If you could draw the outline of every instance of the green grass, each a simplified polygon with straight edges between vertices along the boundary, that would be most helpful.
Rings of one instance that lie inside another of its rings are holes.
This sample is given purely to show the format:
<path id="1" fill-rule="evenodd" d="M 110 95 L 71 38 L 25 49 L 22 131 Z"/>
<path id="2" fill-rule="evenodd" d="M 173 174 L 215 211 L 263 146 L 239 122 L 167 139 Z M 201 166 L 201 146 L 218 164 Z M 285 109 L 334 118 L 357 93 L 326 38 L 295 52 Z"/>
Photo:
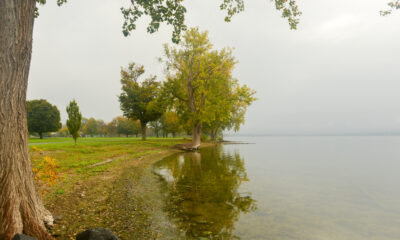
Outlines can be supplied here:
<path id="1" fill-rule="evenodd" d="M 45 156 L 53 158 L 58 166 L 57 171 L 61 174 L 62 178 L 51 190 L 48 195 L 52 195 L 57 194 L 58 185 L 62 185 L 68 187 L 68 185 L 75 183 L 93 175 L 106 171 L 109 168 L 121 164 L 126 160 L 138 158 L 165 150 L 176 144 L 185 141 L 181 138 L 153 138 L 143 141 L 139 138 L 80 138 L 76 146 L 71 138 L 57 138 L 35 139 L 29 139 L 29 143 L 37 143 L 34 145 L 30 145 L 31 159 L 34 168 L 42 162 Z M 91 168 L 91 165 L 112 159 L 112 162 Z"/>
<path id="2" fill-rule="evenodd" d="M 113 158 L 121 157 L 121 156 L 129 158 L 144 156 L 154 150 L 165 149 L 183 141 L 182 138 L 169 139 L 159 138 L 150 138 L 146 141 L 142 141 L 138 138 L 82 138 L 78 140 L 78 144 L 76 146 L 71 138 L 50 138 L 42 140 L 36 139 L 30 139 L 28 143 L 43 143 L 29 146 L 32 153 L 32 160 L 33 164 L 45 156 L 55 158 L 57 163 L 61 167 L 62 172 L 73 169 L 80 169 L 83 167 Z M 39 151 L 34 151 L 34 149 L 39 149 Z"/>

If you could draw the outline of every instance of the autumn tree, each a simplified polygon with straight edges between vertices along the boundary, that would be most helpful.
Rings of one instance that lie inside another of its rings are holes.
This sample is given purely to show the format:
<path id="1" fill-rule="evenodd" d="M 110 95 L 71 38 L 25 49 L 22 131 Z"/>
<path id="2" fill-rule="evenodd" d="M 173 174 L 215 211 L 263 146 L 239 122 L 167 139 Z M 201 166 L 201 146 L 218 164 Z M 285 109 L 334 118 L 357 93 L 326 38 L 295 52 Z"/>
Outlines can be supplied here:
<path id="1" fill-rule="evenodd" d="M 230 49 L 213 50 L 212 45 L 209 40 L 207 32 L 200 32 L 198 28 L 192 28 L 184 34 L 182 43 L 177 47 L 170 47 L 165 44 L 165 61 L 168 72 L 167 81 L 164 85 L 164 89 L 171 100 L 169 102 L 173 104 L 177 112 L 183 120 L 189 123 L 192 127 L 192 141 L 191 145 L 186 147 L 195 149 L 200 146 L 203 129 L 203 125 L 213 119 L 218 109 L 226 107 L 224 97 L 223 91 L 230 88 L 230 79 L 232 79 L 232 71 L 236 62 Z"/>
<path id="2" fill-rule="evenodd" d="M 160 118 L 164 112 L 163 103 L 159 100 L 160 90 L 160 83 L 156 81 L 156 77 L 154 76 L 150 77 L 139 82 L 140 77 L 145 71 L 143 66 L 137 65 L 134 63 L 130 63 L 127 69 L 121 69 L 121 76 L 122 92 L 119 98 L 121 110 L 123 111 L 124 116 L 133 120 L 139 120 L 141 124 L 141 130 L 142 140 L 146 140 L 146 127 L 149 122 L 154 121 Z"/>
<path id="3" fill-rule="evenodd" d="M 223 130 L 231 130 L 238 131 L 245 120 L 245 115 L 247 108 L 256 98 L 254 97 L 255 91 L 250 89 L 246 85 L 240 86 L 237 79 L 229 78 L 225 78 L 220 80 L 225 82 L 225 84 L 219 84 L 220 89 L 212 89 L 218 93 L 216 98 L 209 99 L 214 107 L 210 114 L 209 118 L 204 124 L 205 131 L 209 133 L 212 140 L 216 141 L 218 134 L 222 133 Z"/>
<path id="4" fill-rule="evenodd" d="M 117 132 L 117 128 L 118 124 L 116 118 L 113 119 L 113 120 L 106 124 L 106 128 L 105 126 L 106 131 L 106 135 L 109 136 L 113 136 L 118 134 Z"/>
<path id="5" fill-rule="evenodd" d="M 41 139 L 43 139 L 43 133 L 50 132 L 55 132 L 59 130 L 62 125 L 60 121 L 60 113 L 58 109 L 55 105 L 51 105 L 47 100 L 41 99 L 39 100 L 35 100 L 27 101 L 26 107 L 27 113 L 28 130 L 32 133 L 38 133 Z"/>
<path id="6" fill-rule="evenodd" d="M 137 137 L 137 135 L 139 132 L 140 126 L 138 126 L 137 122 L 130 120 L 127 118 L 120 116 L 113 119 L 113 123 L 114 121 L 116 125 L 116 132 L 119 134 L 123 134 L 127 136 L 135 134 Z"/>
<path id="7" fill-rule="evenodd" d="M 92 137 L 95 135 L 97 135 L 99 131 L 98 126 L 96 119 L 92 118 L 90 118 L 84 126 L 83 129 L 84 134 L 88 135 Z"/>
<path id="8" fill-rule="evenodd" d="M 170 111 L 168 111 L 164 114 L 163 119 L 165 126 L 165 130 L 167 133 L 171 133 L 174 138 L 176 137 L 176 133 L 178 133 L 181 131 L 182 127 L 178 116 L 176 112 Z"/>
<path id="9" fill-rule="evenodd" d="M 127 137 L 132 134 L 134 134 L 134 127 L 133 122 L 128 119 L 124 117 L 118 117 L 118 119 L 117 130 L 118 134 L 123 134 Z"/>
<path id="10" fill-rule="evenodd" d="M 66 110 L 68 114 L 68 119 L 66 123 L 68 130 L 71 136 L 73 137 L 76 146 L 77 140 L 77 139 L 79 136 L 79 131 L 81 127 L 82 121 L 82 115 L 79 110 L 79 106 L 77 104 L 75 100 L 72 100 L 67 107 Z"/>
<path id="11" fill-rule="evenodd" d="M 51 222 L 49 212 L 45 210 L 35 189 L 28 150 L 28 131 L 26 121 L 26 96 L 32 51 L 32 42 L 34 19 L 38 14 L 37 3 L 45 4 L 47 0 L 0 0 L 0 7 L 0 134 L 0 145 L 2 149 L 0 153 L 0 239 L 10 240 L 16 233 L 25 233 L 42 240 L 51 238 L 44 227 L 44 221 Z M 166 23 L 173 26 L 173 41 L 178 42 L 181 31 L 186 30 L 185 19 L 186 10 L 181 0 L 140 0 L 127 2 L 131 4 L 121 9 L 124 18 L 123 31 L 124 35 L 129 35 L 136 27 L 136 20 L 145 15 L 149 16 L 151 20 L 147 31 L 152 33 L 157 31 L 161 23 Z M 282 12 L 282 16 L 288 19 L 291 28 L 296 28 L 300 14 L 294 0 L 274 0 L 276 8 Z M 244 9 L 243 0 L 223 0 L 219 8 L 227 12 L 226 21 L 230 21 L 231 17 Z M 67 0 L 56 0 L 59 5 L 63 4 Z"/>

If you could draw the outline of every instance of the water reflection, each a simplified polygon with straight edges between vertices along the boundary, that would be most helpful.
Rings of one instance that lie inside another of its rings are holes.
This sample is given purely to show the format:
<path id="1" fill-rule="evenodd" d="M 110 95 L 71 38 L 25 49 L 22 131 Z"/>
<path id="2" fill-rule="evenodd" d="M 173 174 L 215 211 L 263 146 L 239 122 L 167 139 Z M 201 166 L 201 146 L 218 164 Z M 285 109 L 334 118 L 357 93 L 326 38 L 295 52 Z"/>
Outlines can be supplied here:
<path id="1" fill-rule="evenodd" d="M 226 239 L 240 239 L 233 234 L 234 226 L 241 213 L 246 213 L 256 208 L 255 200 L 251 198 L 250 193 L 239 192 L 239 188 L 242 182 L 248 181 L 244 161 L 242 157 L 237 153 L 230 153 L 222 151 L 222 146 L 203 149 L 201 152 L 179 154 L 167 158 L 155 164 L 155 172 L 159 174 L 165 180 L 166 198 L 166 209 L 171 218 L 180 229 L 184 238 L 189 239 L 197 238 Z"/>

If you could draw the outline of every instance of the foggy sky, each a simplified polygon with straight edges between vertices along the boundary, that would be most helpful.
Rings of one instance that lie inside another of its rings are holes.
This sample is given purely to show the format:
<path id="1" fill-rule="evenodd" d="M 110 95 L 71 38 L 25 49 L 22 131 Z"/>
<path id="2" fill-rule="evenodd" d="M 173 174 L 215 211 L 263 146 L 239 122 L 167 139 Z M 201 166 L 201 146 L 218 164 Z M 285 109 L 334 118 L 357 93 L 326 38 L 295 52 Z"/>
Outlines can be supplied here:
<path id="1" fill-rule="evenodd" d="M 234 72 L 234 77 L 238 78 L 241 84 L 246 84 L 257 91 L 258 100 L 250 107 L 246 116 L 246 122 L 239 134 L 335 134 L 400 133 L 400 74 L 398 66 L 400 62 L 400 11 L 386 17 L 379 16 L 379 10 L 386 9 L 386 0 L 304 0 L 298 2 L 303 14 L 297 31 L 290 30 L 286 20 L 282 19 L 269 0 L 246 0 L 246 11 L 234 17 L 231 23 L 223 22 L 225 13 L 219 10 L 219 0 L 186 0 L 188 26 L 197 26 L 202 30 L 208 30 L 211 41 L 216 48 L 235 47 L 234 54 L 239 62 Z M 120 93 L 120 68 L 132 61 L 145 65 L 146 74 L 156 74 L 159 80 L 163 80 L 162 67 L 156 58 L 162 56 L 162 43 L 171 43 L 171 28 L 163 24 L 158 33 L 152 34 L 145 33 L 149 18 L 142 18 L 131 37 L 123 37 L 120 7 L 128 1 L 71 0 L 64 6 L 58 8 L 53 0 L 39 8 L 40 16 L 35 22 L 33 52 L 28 89 L 28 99 L 44 98 L 59 108 L 64 125 L 67 115 L 65 109 L 70 100 L 76 99 L 84 117 L 108 120 L 122 114 L 117 97 Z"/>

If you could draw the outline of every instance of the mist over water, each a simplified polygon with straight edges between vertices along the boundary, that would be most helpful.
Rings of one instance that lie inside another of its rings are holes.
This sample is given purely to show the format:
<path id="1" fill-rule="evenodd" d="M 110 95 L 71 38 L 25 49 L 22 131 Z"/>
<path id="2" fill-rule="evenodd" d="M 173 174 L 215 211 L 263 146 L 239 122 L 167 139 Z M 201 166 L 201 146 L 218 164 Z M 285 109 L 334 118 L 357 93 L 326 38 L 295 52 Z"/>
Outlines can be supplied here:
<path id="1" fill-rule="evenodd" d="M 192 219 L 192 230 L 199 220 L 203 230 L 194 237 L 213 237 L 217 239 L 229 239 L 236 237 L 243 239 L 338 239 L 345 240 L 370 239 L 389 240 L 400 239 L 400 177 L 398 173 L 400 168 L 400 137 L 244 137 L 228 139 L 242 141 L 253 144 L 227 145 L 201 150 L 196 157 L 192 154 L 178 154 L 156 164 L 155 168 L 166 180 L 165 190 L 169 193 L 169 199 L 179 196 L 179 206 L 192 206 L 179 214 L 172 214 L 171 217 L 185 233 L 189 230 L 188 225 L 184 228 L 178 224 Z M 238 203 L 235 209 L 234 198 L 241 199 L 246 198 L 248 206 L 242 209 Z M 226 214 L 224 218 L 216 218 L 217 213 L 224 210 L 234 214 Z M 223 179 L 226 187 L 217 188 Z M 184 166 L 185 171 L 168 171 L 172 169 L 180 169 Z M 221 225 L 221 221 L 229 221 L 230 225 Z M 187 191 L 179 191 L 179 186 L 183 186 Z M 214 214 L 207 215 L 212 208 Z M 187 197 L 194 194 L 199 198 Z M 190 209 L 198 209 L 192 213 Z M 210 216 L 214 216 L 211 222 Z"/>

